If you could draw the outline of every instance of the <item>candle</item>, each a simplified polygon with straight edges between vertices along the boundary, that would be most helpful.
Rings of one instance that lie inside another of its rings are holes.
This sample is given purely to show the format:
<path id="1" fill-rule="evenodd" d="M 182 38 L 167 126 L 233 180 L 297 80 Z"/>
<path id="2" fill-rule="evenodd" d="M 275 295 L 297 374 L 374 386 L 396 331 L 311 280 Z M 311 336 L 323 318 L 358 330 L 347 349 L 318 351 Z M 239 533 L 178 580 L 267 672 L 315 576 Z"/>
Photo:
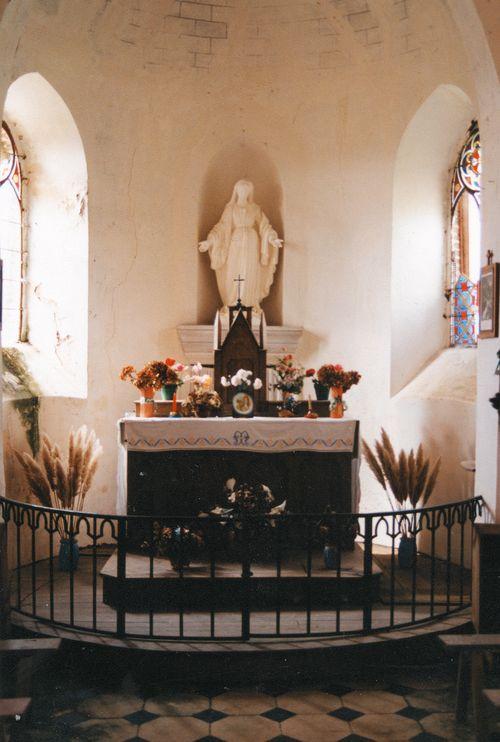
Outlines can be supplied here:
<path id="1" fill-rule="evenodd" d="M 172 413 L 177 413 L 177 392 L 174 392 L 172 400 Z"/>

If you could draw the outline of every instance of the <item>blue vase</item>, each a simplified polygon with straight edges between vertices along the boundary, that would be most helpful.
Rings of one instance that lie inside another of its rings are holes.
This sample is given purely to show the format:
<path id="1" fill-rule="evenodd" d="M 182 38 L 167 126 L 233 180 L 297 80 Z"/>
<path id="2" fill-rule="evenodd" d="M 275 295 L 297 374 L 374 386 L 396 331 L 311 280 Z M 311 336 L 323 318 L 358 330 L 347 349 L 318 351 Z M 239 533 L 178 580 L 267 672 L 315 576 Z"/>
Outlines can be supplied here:
<path id="1" fill-rule="evenodd" d="M 77 540 L 61 539 L 58 558 L 59 567 L 60 571 L 67 572 L 75 571 L 77 569 L 79 558 L 79 549 Z"/>
<path id="2" fill-rule="evenodd" d="M 325 545 L 323 551 L 324 564 L 326 569 L 331 570 L 335 569 L 337 566 L 337 556 L 336 551 L 337 551 L 335 547 L 329 545 Z"/>
<path id="3" fill-rule="evenodd" d="M 410 569 L 414 567 L 416 560 L 416 556 L 417 552 L 416 547 L 416 538 L 413 536 L 402 536 L 399 544 L 398 553 L 398 564 L 401 569 Z"/>

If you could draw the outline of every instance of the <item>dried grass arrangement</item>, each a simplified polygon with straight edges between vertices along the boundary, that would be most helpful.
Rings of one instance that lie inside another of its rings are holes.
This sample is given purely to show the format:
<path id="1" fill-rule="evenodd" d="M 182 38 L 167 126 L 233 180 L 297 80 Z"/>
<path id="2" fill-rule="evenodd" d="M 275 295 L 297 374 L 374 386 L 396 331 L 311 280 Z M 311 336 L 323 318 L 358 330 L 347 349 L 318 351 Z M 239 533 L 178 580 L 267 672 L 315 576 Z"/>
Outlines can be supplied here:
<path id="1" fill-rule="evenodd" d="M 389 491 L 392 493 L 397 509 L 404 510 L 425 506 L 431 496 L 435 486 L 439 472 L 441 460 L 439 457 L 432 465 L 430 458 L 425 456 L 423 448 L 420 444 L 415 455 L 413 448 L 408 454 L 402 449 L 397 457 L 394 448 L 386 431 L 382 427 L 380 440 L 374 442 L 375 453 L 364 439 L 362 443 L 364 456 L 371 470 L 376 478 L 388 495 L 392 507 L 394 507 Z"/>
<path id="2" fill-rule="evenodd" d="M 38 461 L 26 452 L 14 451 L 15 455 L 23 470 L 31 492 L 41 505 L 52 508 L 81 511 L 95 475 L 102 452 L 102 447 L 94 431 L 89 431 L 86 426 L 82 426 L 76 432 L 71 431 L 69 435 L 67 460 L 64 464 L 59 446 L 53 443 L 47 434 L 42 435 L 42 447 Z M 67 537 L 66 523 L 58 519 L 57 526 L 62 538 Z"/>

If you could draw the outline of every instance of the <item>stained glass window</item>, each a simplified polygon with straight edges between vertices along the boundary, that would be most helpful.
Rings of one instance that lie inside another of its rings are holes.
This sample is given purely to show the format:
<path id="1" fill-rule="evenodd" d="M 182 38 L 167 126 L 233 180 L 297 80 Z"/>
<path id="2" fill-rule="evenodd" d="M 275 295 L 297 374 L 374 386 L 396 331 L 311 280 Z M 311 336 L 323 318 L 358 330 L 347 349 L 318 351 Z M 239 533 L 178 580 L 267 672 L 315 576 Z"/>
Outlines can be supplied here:
<path id="1" fill-rule="evenodd" d="M 2 339 L 3 345 L 11 345 L 19 341 L 21 330 L 21 312 L 23 291 L 22 287 L 23 269 L 22 230 L 22 183 L 20 161 L 14 140 L 8 125 L 4 122 L 1 127 L 0 138 L 0 257 L 3 262 L 3 316 Z"/>
<path id="2" fill-rule="evenodd" d="M 471 347 L 477 345 L 478 323 L 477 288 L 480 269 L 480 210 L 481 172 L 481 146 L 477 121 L 473 121 L 468 131 L 465 143 L 461 150 L 453 171 L 451 194 L 451 240 L 449 280 L 449 292 L 451 303 L 451 345 Z"/>

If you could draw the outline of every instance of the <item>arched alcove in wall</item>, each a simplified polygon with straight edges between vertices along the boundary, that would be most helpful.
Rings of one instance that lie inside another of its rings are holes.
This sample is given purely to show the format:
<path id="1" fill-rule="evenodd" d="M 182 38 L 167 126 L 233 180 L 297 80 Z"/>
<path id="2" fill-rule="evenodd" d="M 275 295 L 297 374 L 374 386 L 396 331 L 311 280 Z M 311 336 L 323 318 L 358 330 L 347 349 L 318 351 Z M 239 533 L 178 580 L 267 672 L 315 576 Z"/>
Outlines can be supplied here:
<path id="1" fill-rule="evenodd" d="M 391 394 L 395 395 L 413 379 L 449 342 L 449 321 L 442 315 L 446 307 L 443 294 L 450 210 L 449 201 L 451 171 L 474 113 L 471 101 L 463 91 L 452 85 L 440 85 L 421 105 L 405 129 L 397 152 L 394 175 L 391 291 Z"/>
<path id="2" fill-rule="evenodd" d="M 243 178 L 253 182 L 255 189 L 254 200 L 261 206 L 280 237 L 284 237 L 282 214 L 282 190 L 279 175 L 276 167 L 264 148 L 247 142 L 235 141 L 222 148 L 209 164 L 201 188 L 198 227 L 199 240 L 205 239 L 210 229 L 218 222 L 226 204 L 230 200 L 235 182 Z M 211 323 L 219 306 L 217 286 L 214 273 L 211 269 L 207 254 L 199 255 L 198 288 L 198 323 Z M 268 324 L 282 324 L 282 293 L 283 253 L 281 253 L 270 294 L 262 303 Z"/>
<path id="3" fill-rule="evenodd" d="M 8 89 L 3 116 L 11 128 L 23 158 L 24 194 L 24 249 L 26 253 L 26 281 L 24 305 L 25 318 L 25 340 L 17 348 L 22 355 L 43 396 L 85 397 L 87 392 L 88 266 L 87 165 L 82 140 L 70 110 L 60 95 L 40 73 L 28 73 L 15 80 Z"/>

